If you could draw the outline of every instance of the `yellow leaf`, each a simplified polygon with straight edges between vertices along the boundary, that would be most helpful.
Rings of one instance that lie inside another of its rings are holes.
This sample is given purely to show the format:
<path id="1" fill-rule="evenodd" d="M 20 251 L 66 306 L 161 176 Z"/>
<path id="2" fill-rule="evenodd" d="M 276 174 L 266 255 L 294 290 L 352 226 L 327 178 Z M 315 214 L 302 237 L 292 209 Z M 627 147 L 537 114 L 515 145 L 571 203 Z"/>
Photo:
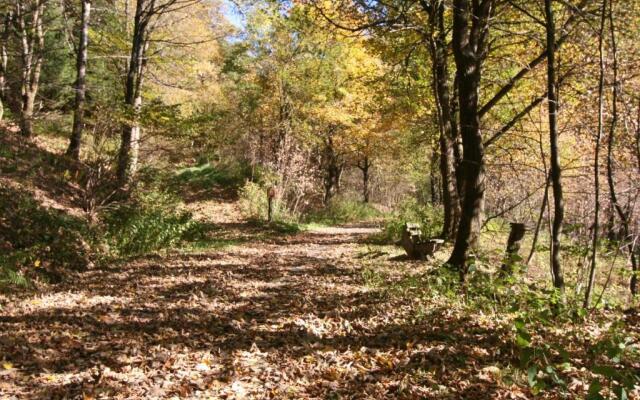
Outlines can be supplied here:
<path id="1" fill-rule="evenodd" d="M 41 266 L 41 262 L 39 259 L 35 261 L 34 264 L 35 267 L 38 268 Z"/>
<path id="2" fill-rule="evenodd" d="M 2 365 L 5 370 L 9 370 L 13 368 L 13 364 L 9 362 L 4 362 Z"/>

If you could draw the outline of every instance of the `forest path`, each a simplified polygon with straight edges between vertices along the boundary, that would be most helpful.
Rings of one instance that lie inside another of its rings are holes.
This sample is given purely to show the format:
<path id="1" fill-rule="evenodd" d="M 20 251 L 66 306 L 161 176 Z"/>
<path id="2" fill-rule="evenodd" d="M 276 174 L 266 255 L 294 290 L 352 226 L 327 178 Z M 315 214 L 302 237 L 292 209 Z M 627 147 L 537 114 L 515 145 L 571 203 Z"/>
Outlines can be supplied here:
<path id="1" fill-rule="evenodd" d="M 0 298 L 0 398 L 87 399 L 153 399 L 188 398 L 239 399 L 336 399 L 499 398 L 499 386 L 476 373 L 502 357 L 492 355 L 498 341 L 492 327 L 480 326 L 453 312 L 447 304 L 432 301 L 416 315 L 416 300 L 410 296 L 388 296 L 377 285 L 384 280 L 395 280 L 429 271 L 429 264 L 395 258 L 402 250 L 368 244 L 368 237 L 378 229 L 364 226 L 321 228 L 286 236 L 237 220 L 237 205 L 233 200 L 202 205 L 193 213 L 201 220 L 214 222 L 218 228 L 212 234 L 230 246 L 141 257 L 72 276 L 39 292 Z"/>

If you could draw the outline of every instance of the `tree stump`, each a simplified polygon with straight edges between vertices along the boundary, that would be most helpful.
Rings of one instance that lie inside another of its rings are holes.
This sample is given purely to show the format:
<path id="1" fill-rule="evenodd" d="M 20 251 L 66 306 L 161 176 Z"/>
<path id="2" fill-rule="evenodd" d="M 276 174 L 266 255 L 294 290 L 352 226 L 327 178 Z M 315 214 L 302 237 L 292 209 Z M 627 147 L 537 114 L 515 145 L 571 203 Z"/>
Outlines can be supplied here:
<path id="1" fill-rule="evenodd" d="M 525 224 L 521 223 L 510 223 L 511 230 L 508 239 L 505 257 L 502 267 L 502 274 L 505 275 L 513 273 L 513 267 L 517 262 L 521 260 L 519 253 L 526 230 Z"/>
<path id="2" fill-rule="evenodd" d="M 273 201 L 276 195 L 276 191 L 275 187 L 271 186 L 272 187 L 269 187 L 267 191 L 268 209 L 268 213 L 267 218 L 268 222 L 272 222 L 273 216 Z"/>

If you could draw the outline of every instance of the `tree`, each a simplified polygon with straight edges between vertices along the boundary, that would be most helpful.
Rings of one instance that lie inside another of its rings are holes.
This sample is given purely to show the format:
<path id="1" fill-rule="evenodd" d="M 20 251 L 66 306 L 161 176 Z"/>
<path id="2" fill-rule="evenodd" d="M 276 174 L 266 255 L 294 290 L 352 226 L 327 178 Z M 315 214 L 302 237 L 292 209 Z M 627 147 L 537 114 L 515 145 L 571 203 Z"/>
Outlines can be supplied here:
<path id="1" fill-rule="evenodd" d="M 22 66 L 20 113 L 20 127 L 22 135 L 28 138 L 33 137 L 33 122 L 35 102 L 39 87 L 45 48 L 43 21 L 47 0 L 15 0 L 15 15 L 16 33 L 21 45 L 20 50 Z"/>
<path id="2" fill-rule="evenodd" d="M 553 284 L 557 289 L 564 290 L 564 279 L 560 257 L 560 237 L 562 233 L 562 228 L 564 213 L 564 208 L 563 191 L 561 177 L 561 169 L 558 144 L 558 99 L 556 91 L 556 86 L 557 82 L 556 78 L 555 59 L 556 44 L 555 37 L 555 23 L 552 5 L 552 0 L 545 0 L 546 41 L 547 63 L 547 88 L 548 110 L 550 145 L 550 172 L 553 191 L 554 203 L 554 214 L 552 230 L 551 265 L 553 276 Z"/>
<path id="3" fill-rule="evenodd" d="M 75 98 L 74 117 L 72 131 L 69 145 L 66 154 L 77 160 L 79 157 L 82 134 L 84 125 L 86 86 L 87 51 L 88 43 L 89 23 L 91 8 L 91 0 L 82 0 L 82 8 L 80 28 L 79 44 L 77 50 L 76 77 L 75 89 L 76 93 Z"/>
<path id="4" fill-rule="evenodd" d="M 4 104 L 7 100 L 7 94 L 8 90 L 7 81 L 8 52 L 7 48 L 11 31 L 11 26 L 13 23 L 13 11 L 9 8 L 5 10 L 1 10 L 0 15 L 1 30 L 0 33 L 0 121 L 2 121 L 4 110 Z"/>
<path id="5" fill-rule="evenodd" d="M 117 175 L 119 187 L 125 187 L 136 173 L 138 161 L 141 130 L 140 121 L 140 115 L 142 104 L 142 85 L 145 72 L 148 63 L 147 54 L 150 44 L 150 37 L 162 22 L 161 18 L 177 10 L 183 9 L 196 4 L 200 0 L 137 0 L 135 9 L 133 29 L 131 39 L 131 47 L 127 66 L 124 96 L 124 101 L 127 117 L 122 129 L 121 140 L 118 157 Z"/>
<path id="6" fill-rule="evenodd" d="M 605 29 L 607 0 L 602 1 L 600 24 L 598 43 L 599 65 L 598 96 L 598 120 L 595 138 L 594 171 L 594 204 L 595 202 L 591 255 L 588 280 L 585 292 L 584 308 L 588 308 L 591 301 L 591 297 L 597 266 L 597 248 L 598 244 L 600 223 L 599 219 L 600 207 L 600 157 L 601 137 L 603 136 L 604 122 L 604 109 L 605 95 L 604 91 L 605 83 L 605 64 L 604 45 Z"/>
<path id="7" fill-rule="evenodd" d="M 463 179 L 464 195 L 462 205 L 462 211 L 453 250 L 447 263 L 458 269 L 463 281 L 466 271 L 465 265 L 470 249 L 476 249 L 484 204 L 485 179 L 484 174 L 484 148 L 480 125 L 480 118 L 478 100 L 478 92 L 481 79 L 481 68 L 487 47 L 486 41 L 489 29 L 489 21 L 493 7 L 493 0 L 485 0 L 473 3 L 467 0 L 454 0 L 453 49 L 457 72 L 457 82 L 460 128 L 463 145 Z"/>

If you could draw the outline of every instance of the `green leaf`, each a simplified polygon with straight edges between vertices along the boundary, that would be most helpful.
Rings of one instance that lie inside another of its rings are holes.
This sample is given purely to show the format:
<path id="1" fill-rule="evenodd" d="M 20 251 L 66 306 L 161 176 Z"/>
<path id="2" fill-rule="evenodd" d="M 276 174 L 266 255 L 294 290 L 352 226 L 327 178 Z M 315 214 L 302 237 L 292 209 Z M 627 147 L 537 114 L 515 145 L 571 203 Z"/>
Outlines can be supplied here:
<path id="1" fill-rule="evenodd" d="M 537 383 L 537 378 L 536 380 L 538 370 L 536 366 L 530 366 L 527 372 L 528 383 L 531 388 L 535 387 Z"/>
<path id="2" fill-rule="evenodd" d="M 604 400 L 604 399 L 600 394 L 602 387 L 601 383 L 597 380 L 593 380 L 590 385 L 586 399 L 587 400 Z"/>

